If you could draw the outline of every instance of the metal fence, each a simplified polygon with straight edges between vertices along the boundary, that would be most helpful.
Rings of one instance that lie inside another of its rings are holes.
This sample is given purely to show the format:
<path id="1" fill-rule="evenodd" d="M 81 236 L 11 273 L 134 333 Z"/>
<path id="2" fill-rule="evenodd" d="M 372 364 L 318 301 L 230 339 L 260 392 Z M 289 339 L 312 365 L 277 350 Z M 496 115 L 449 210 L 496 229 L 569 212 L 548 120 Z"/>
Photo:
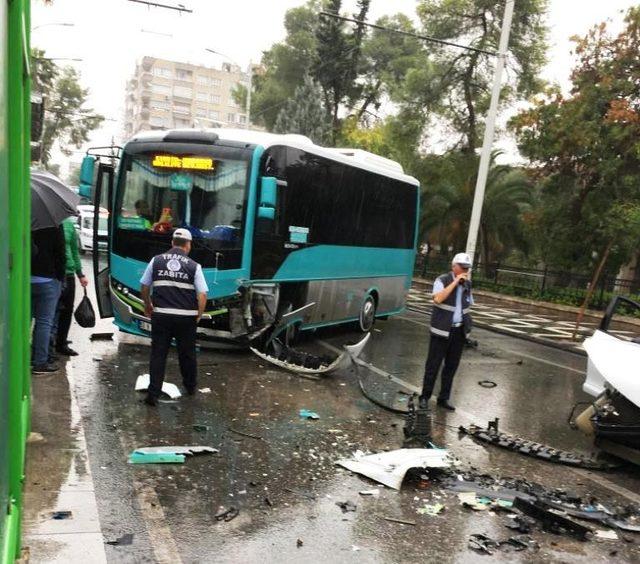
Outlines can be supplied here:
<path id="1" fill-rule="evenodd" d="M 547 268 L 543 269 L 529 269 L 501 263 L 484 264 L 480 263 L 473 268 L 473 279 L 474 287 L 511 295 L 578 306 L 582 304 L 591 282 L 591 274 L 578 273 Z M 590 307 L 594 309 L 604 309 L 614 295 L 623 295 L 638 300 L 640 296 L 640 281 L 618 278 L 611 275 L 602 275 L 591 300 Z M 418 255 L 415 266 L 415 275 L 429 280 L 450 269 L 450 258 L 432 257 L 428 258 Z"/>

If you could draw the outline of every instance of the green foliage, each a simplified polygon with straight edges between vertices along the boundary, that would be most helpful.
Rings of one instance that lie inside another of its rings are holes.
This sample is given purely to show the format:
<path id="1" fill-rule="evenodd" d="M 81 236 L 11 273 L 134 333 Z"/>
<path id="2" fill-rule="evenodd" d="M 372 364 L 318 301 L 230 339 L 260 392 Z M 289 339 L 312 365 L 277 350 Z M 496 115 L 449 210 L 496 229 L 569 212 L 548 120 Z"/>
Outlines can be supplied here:
<path id="1" fill-rule="evenodd" d="M 460 135 L 459 147 L 468 152 L 473 152 L 478 144 L 483 124 L 483 117 L 488 109 L 494 69 L 494 58 L 486 54 L 430 44 L 428 48 L 430 63 L 415 71 L 407 82 L 407 96 L 413 103 L 426 108 L 444 120 L 452 130 Z M 420 0 L 417 9 L 425 35 L 490 51 L 497 51 L 505 1 L 469 0 Z M 543 22 L 548 0 L 518 0 L 515 4 L 507 62 L 508 85 L 504 89 L 500 100 L 503 105 L 537 92 L 540 87 L 539 73 L 545 61 L 546 43 L 546 28 Z"/>
<path id="2" fill-rule="evenodd" d="M 572 74 L 573 89 L 567 98 L 556 89 L 549 89 L 534 107 L 521 113 L 513 119 L 511 124 L 517 135 L 521 152 L 531 160 L 539 171 L 541 200 L 532 217 L 533 230 L 548 261 L 560 266 L 593 267 L 599 255 L 610 249 L 609 270 L 616 270 L 636 251 L 639 237 L 640 175 L 640 44 L 640 9 L 630 9 L 626 17 L 626 27 L 618 36 L 612 36 L 604 23 L 595 27 L 582 39 L 575 38 L 578 63 Z"/>
<path id="3" fill-rule="evenodd" d="M 47 97 L 41 156 L 41 161 L 46 167 L 49 161 L 53 145 L 57 142 L 63 154 L 70 155 L 70 146 L 78 148 L 89 139 L 88 134 L 101 124 L 104 118 L 85 106 L 88 90 L 81 87 L 79 73 L 71 67 L 63 67 L 58 69 L 51 89 L 45 93 Z"/>
<path id="4" fill-rule="evenodd" d="M 310 76 L 306 76 L 302 85 L 297 87 L 292 98 L 287 101 L 278 114 L 274 127 L 274 133 L 296 133 L 308 136 L 314 143 L 321 144 L 326 143 L 330 135 L 330 127 L 326 115 L 326 111 L 322 103 L 321 91 L 319 87 Z"/>

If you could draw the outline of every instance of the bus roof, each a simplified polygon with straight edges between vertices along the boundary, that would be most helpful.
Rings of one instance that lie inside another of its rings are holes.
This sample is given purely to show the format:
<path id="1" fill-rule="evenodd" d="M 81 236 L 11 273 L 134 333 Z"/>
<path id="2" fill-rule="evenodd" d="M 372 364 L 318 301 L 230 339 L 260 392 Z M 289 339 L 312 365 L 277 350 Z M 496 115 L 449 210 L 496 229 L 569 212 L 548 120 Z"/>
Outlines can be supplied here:
<path id="1" fill-rule="evenodd" d="M 201 129 L 159 130 L 141 132 L 133 136 L 131 142 L 162 142 L 168 134 L 178 131 L 185 133 L 186 131 L 215 133 L 221 141 L 229 141 L 242 142 L 261 146 L 265 148 L 276 145 L 284 145 L 307 151 L 311 153 L 409 183 L 415 185 L 419 185 L 419 181 L 415 178 L 405 174 L 401 165 L 397 162 L 360 149 L 342 148 L 328 148 L 317 145 L 307 137 L 299 134 L 276 134 L 260 131 L 230 128 L 209 128 Z"/>

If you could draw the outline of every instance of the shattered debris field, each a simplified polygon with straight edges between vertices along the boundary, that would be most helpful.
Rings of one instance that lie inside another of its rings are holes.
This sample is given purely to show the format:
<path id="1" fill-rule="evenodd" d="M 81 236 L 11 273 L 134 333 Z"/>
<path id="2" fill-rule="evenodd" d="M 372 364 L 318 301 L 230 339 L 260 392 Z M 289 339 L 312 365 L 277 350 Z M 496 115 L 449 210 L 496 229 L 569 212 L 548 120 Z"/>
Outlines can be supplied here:
<path id="1" fill-rule="evenodd" d="M 480 329 L 473 332 L 479 348 L 466 349 L 454 385 L 455 413 L 432 407 L 432 443 L 458 461 L 457 465 L 409 471 L 399 491 L 336 464 L 360 451 L 364 454 L 381 453 L 402 448 L 404 416 L 382 408 L 365 395 L 391 398 L 400 410 L 409 393 L 420 387 L 427 348 L 427 319 L 418 313 L 407 313 L 377 325 L 361 358 L 370 363 L 315 379 L 283 371 L 244 351 L 200 351 L 199 393 L 161 402 L 155 410 L 140 403 L 142 394 L 134 390 L 137 378 L 148 371 L 148 347 L 144 342 L 116 334 L 113 341 L 91 341 L 75 327 L 74 344 L 86 350 L 67 364 L 66 378 L 59 375 L 34 378 L 33 432 L 42 437 L 29 444 L 24 544 L 30 547 L 32 561 L 63 561 L 60 551 L 45 533 L 53 511 L 73 510 L 60 526 L 70 527 L 81 518 L 72 508 L 74 491 L 91 475 L 99 522 L 100 546 L 108 562 L 472 562 L 492 559 L 527 562 L 640 561 L 640 556 L 640 494 L 640 469 L 627 464 L 610 471 L 592 470 L 547 462 L 476 440 L 459 432 L 459 426 L 484 425 L 498 417 L 501 432 L 590 457 L 595 452 L 589 439 L 567 425 L 567 416 L 575 402 L 589 400 L 582 390 L 586 358 Z M 324 354 L 360 337 L 355 333 L 339 329 L 317 333 L 303 346 Z M 176 356 L 172 351 L 166 380 L 181 387 Z M 203 452 L 148 447 L 212 447 Z M 86 441 L 86 455 L 78 443 L 80 428 Z M 485 379 L 495 383 L 494 388 L 477 384 Z M 358 380 L 366 373 L 364 391 Z"/>

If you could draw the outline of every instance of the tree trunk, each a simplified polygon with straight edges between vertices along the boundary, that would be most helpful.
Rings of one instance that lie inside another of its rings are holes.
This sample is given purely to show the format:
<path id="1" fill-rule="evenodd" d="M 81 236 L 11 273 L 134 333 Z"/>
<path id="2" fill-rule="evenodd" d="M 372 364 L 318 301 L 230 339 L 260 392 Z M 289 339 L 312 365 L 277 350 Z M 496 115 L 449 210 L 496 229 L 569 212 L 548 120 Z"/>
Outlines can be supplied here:
<path id="1" fill-rule="evenodd" d="M 585 311 L 595 291 L 604 266 L 608 257 L 614 242 L 613 238 L 608 243 L 603 254 L 601 259 L 596 268 L 584 300 L 577 317 L 576 322 L 572 336 L 572 340 L 576 340 L 577 333 L 584 316 Z"/>

